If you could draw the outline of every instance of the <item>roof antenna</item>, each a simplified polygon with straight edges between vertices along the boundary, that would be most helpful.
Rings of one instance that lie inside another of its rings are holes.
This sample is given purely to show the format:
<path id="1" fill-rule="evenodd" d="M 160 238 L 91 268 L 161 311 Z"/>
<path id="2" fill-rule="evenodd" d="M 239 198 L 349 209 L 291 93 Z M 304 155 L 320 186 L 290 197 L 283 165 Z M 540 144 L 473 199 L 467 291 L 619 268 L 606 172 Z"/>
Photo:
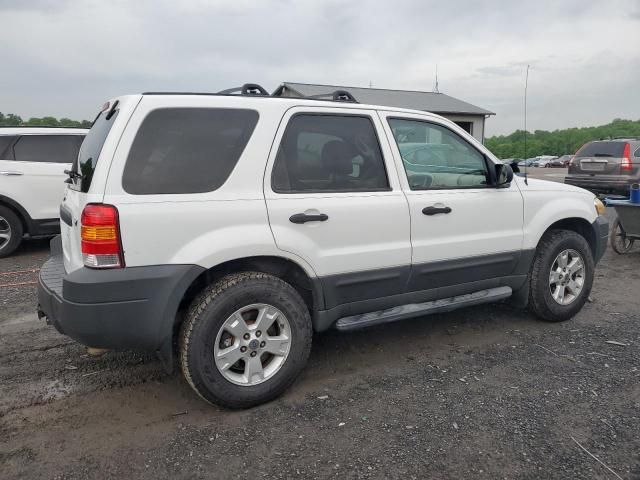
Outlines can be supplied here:
<path id="1" fill-rule="evenodd" d="M 369 82 L 369 88 L 372 88 L 373 84 L 371 80 Z"/>
<path id="2" fill-rule="evenodd" d="M 435 83 L 433 91 L 433 93 L 441 93 L 439 92 L 438 83 L 438 66 L 436 63 L 435 79 Z"/>
<path id="3" fill-rule="evenodd" d="M 527 157 L 527 90 L 528 84 L 529 64 L 527 64 L 525 81 L 524 98 L 524 159 L 525 163 L 524 168 L 524 182 L 528 187 L 528 179 L 527 170 L 528 166 Z"/>

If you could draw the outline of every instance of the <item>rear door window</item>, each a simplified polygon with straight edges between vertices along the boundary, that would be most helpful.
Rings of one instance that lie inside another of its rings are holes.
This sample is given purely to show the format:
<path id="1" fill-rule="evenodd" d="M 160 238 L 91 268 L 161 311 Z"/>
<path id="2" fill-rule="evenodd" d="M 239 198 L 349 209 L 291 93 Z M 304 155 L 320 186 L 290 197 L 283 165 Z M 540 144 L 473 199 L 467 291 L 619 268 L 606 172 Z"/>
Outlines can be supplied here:
<path id="1" fill-rule="evenodd" d="M 381 191 L 390 189 L 382 154 L 374 126 L 369 117 L 350 115 L 298 114 L 291 119 L 286 129 L 274 164 L 272 178 L 272 188 L 276 193 L 304 193 Z"/>
<path id="2" fill-rule="evenodd" d="M 231 174 L 250 138 L 258 121 L 258 114 L 255 110 L 204 108 L 162 108 L 150 112 L 140 126 L 128 156 L 123 175 L 123 187 L 126 192 L 139 195 L 158 194 L 183 194 L 211 192 L 222 186 Z"/>
<path id="3" fill-rule="evenodd" d="M 626 142 L 613 142 L 599 141 L 597 142 L 590 142 L 583 146 L 576 154 L 576 158 L 589 157 L 605 157 L 622 158 Z"/>
<path id="4" fill-rule="evenodd" d="M 71 135 L 22 135 L 13 146 L 14 155 L 16 161 L 49 163 L 67 163 L 71 164 L 77 158 L 79 146 L 77 136 Z"/>

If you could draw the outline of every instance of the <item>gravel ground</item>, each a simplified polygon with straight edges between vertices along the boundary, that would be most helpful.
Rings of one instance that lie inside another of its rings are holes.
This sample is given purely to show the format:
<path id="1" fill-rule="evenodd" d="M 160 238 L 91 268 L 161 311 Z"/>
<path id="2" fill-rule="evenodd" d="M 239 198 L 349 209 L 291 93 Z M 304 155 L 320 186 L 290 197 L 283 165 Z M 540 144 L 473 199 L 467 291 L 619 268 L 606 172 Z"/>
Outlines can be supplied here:
<path id="1" fill-rule="evenodd" d="M 622 258 L 608 250 L 598 269 L 592 299 L 573 321 L 552 325 L 500 304 L 416 319 L 348 334 L 331 332 L 316 336 L 310 361 L 302 377 L 281 399 L 247 411 L 228 411 L 206 405 L 193 393 L 178 373 L 167 376 L 154 356 L 137 352 L 109 353 L 99 358 L 87 357 L 84 349 L 35 318 L 35 271 L 48 255 L 46 242 L 30 242 L 16 257 L 0 260 L 0 468 L 1 478 L 314 478 L 613 478 L 640 479 L 640 247 Z"/>

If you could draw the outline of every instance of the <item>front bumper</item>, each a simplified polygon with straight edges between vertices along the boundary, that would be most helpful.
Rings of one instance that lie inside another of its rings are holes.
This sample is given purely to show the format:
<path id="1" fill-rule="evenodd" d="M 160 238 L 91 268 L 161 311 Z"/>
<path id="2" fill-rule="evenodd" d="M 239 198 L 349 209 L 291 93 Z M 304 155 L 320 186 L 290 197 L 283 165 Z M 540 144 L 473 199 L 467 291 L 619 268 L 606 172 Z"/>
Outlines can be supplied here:
<path id="1" fill-rule="evenodd" d="M 609 230 L 609 222 L 604 216 L 600 216 L 592 223 L 592 227 L 594 232 L 595 246 L 593 254 L 594 254 L 594 260 L 597 264 L 604 254 L 606 250 L 608 242 Z"/>
<path id="2" fill-rule="evenodd" d="M 176 313 L 187 288 L 204 269 L 194 265 L 163 265 L 105 270 L 81 268 L 69 274 L 65 273 L 59 235 L 51 241 L 52 257 L 41 267 L 38 286 L 39 316 L 44 317 L 60 332 L 87 346 L 112 349 L 134 349 L 157 350 L 172 337 Z"/>

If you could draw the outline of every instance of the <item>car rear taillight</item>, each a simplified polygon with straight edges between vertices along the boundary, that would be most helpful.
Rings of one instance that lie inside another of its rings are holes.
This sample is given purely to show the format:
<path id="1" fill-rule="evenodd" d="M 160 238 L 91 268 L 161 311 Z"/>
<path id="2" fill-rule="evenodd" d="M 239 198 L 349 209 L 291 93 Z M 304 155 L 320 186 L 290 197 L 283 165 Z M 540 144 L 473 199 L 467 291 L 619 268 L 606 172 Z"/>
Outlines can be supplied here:
<path id="1" fill-rule="evenodd" d="M 115 206 L 102 204 L 87 204 L 84 209 L 81 216 L 81 248 L 84 265 L 91 268 L 121 268 L 125 267 L 120 235 L 118 211 Z"/>
<path id="2" fill-rule="evenodd" d="M 626 142 L 624 149 L 621 164 L 621 170 L 624 171 L 632 170 L 633 167 L 630 156 L 630 144 Z"/>

